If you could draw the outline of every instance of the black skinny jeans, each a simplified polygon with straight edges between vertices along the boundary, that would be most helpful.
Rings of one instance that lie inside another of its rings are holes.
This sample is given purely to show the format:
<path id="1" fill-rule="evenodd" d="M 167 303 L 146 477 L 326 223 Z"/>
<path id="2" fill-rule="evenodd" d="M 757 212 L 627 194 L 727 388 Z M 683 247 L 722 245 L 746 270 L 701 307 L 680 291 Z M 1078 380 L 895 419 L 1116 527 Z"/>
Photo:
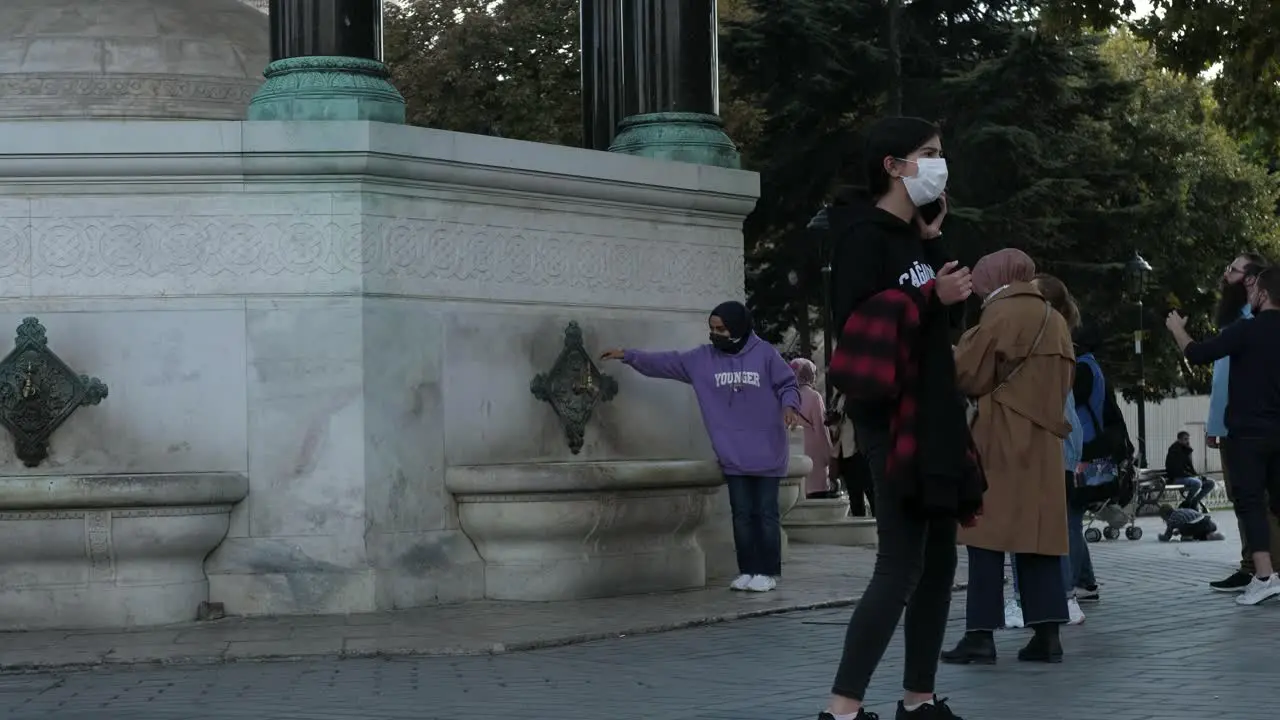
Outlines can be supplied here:
<path id="1" fill-rule="evenodd" d="M 945 634 L 957 561 L 957 522 L 919 518 L 905 512 L 897 488 L 885 478 L 885 466 L 889 445 L 888 426 L 855 423 L 856 442 L 870 464 L 876 500 L 876 516 L 879 545 L 873 575 L 849 622 L 842 657 L 832 689 L 833 694 L 860 701 L 904 613 L 905 664 L 902 688 L 909 692 L 932 694 Z"/>

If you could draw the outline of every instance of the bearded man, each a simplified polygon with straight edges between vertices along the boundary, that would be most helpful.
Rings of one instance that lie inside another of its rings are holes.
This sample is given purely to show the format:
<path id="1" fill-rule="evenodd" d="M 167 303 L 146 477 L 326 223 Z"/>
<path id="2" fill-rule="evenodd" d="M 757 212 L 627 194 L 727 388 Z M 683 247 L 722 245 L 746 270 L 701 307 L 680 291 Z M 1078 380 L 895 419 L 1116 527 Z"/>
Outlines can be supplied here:
<path id="1" fill-rule="evenodd" d="M 1248 298 L 1250 289 L 1261 272 L 1268 264 L 1262 256 L 1252 253 L 1241 253 L 1226 267 L 1221 280 L 1220 297 L 1215 318 L 1219 332 L 1234 322 L 1248 321 L 1252 316 Z M 1211 395 L 1206 430 L 1208 447 L 1220 449 L 1230 442 L 1225 424 L 1230 358 L 1226 356 L 1214 363 Z M 1244 592 L 1256 573 L 1242 522 L 1240 526 L 1241 560 L 1238 570 L 1225 579 L 1208 583 L 1214 591 L 1234 593 Z M 1271 551 L 1274 557 L 1280 557 L 1280 528 L 1275 516 L 1267 513 L 1271 527 Z M 1230 471 L 1223 451 L 1223 478 L 1228 498 L 1234 500 L 1230 478 Z"/>

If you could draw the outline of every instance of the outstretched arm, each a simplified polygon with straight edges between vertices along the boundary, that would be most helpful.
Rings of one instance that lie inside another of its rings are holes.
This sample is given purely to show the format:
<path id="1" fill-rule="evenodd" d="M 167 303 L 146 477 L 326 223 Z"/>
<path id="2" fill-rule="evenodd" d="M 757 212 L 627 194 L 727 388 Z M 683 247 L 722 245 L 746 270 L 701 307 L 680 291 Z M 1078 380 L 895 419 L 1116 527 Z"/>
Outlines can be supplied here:
<path id="1" fill-rule="evenodd" d="M 651 378 L 677 380 L 686 383 L 692 383 L 685 360 L 688 353 L 676 351 L 650 352 L 635 350 L 624 350 L 620 359 L 639 373 Z"/>
<path id="2" fill-rule="evenodd" d="M 1194 341 L 1186 330 L 1186 319 L 1175 311 L 1170 313 L 1166 325 L 1172 334 L 1179 348 L 1190 363 L 1200 365 L 1210 364 L 1224 357 L 1228 357 L 1240 349 L 1246 324 L 1237 322 L 1229 326 L 1216 336 L 1200 341 Z"/>

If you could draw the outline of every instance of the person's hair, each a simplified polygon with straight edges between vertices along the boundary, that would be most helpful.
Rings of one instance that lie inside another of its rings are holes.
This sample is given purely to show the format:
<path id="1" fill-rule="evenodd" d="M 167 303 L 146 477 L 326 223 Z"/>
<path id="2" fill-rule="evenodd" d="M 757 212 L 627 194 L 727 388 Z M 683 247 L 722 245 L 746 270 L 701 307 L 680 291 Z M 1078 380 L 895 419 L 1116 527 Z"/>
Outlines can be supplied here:
<path id="1" fill-rule="evenodd" d="M 1280 306 L 1280 270 L 1274 267 L 1267 267 L 1258 273 L 1255 286 L 1255 291 L 1262 291 L 1267 293 L 1268 298 L 1268 302 L 1274 306 Z"/>
<path id="2" fill-rule="evenodd" d="M 1236 257 L 1246 259 L 1245 276 L 1255 276 L 1263 270 L 1271 265 L 1263 255 L 1252 252 L 1243 252 Z"/>
<path id="3" fill-rule="evenodd" d="M 1174 509 L 1171 505 L 1167 504 L 1162 504 L 1159 509 L 1159 513 L 1161 518 L 1167 521 L 1174 511 Z"/>
<path id="4" fill-rule="evenodd" d="M 1032 282 L 1054 309 L 1058 311 L 1065 319 L 1070 330 L 1074 331 L 1081 326 L 1082 322 L 1081 314 L 1078 305 L 1066 285 L 1058 278 L 1049 274 L 1042 273 L 1036 275 Z"/>
<path id="5" fill-rule="evenodd" d="M 883 162 L 885 157 L 904 158 L 917 150 L 931 139 L 940 136 L 941 130 L 936 124 L 920 118 L 898 116 L 885 118 L 874 123 L 866 132 L 862 161 L 865 192 L 874 198 L 879 198 L 889 191 L 892 179 L 886 171 Z"/>
<path id="6" fill-rule="evenodd" d="M 1190 433 L 1186 431 L 1179 431 L 1176 436 L 1179 440 L 1180 439 L 1184 437 L 1190 438 Z"/>

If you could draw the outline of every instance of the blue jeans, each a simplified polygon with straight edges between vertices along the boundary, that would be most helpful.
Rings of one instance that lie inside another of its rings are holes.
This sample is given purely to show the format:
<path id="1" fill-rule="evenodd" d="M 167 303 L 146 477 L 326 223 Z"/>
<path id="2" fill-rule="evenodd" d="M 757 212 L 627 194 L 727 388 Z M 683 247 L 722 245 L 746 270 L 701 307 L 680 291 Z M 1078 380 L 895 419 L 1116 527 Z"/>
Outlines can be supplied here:
<path id="1" fill-rule="evenodd" d="M 1077 587 L 1091 587 L 1097 585 L 1090 553 L 1083 531 L 1084 509 L 1073 502 L 1068 502 L 1067 511 L 1067 522 L 1069 546 L 1069 555 L 1062 557 L 1062 573 L 1064 586 L 1068 591 Z M 1011 552 L 1008 556 L 1011 567 L 1015 593 L 1019 592 L 1017 568 Z"/>
<path id="2" fill-rule="evenodd" d="M 1204 498 L 1215 489 L 1216 484 L 1212 479 L 1199 477 L 1187 477 L 1175 479 L 1171 482 L 1183 485 L 1185 499 L 1182 506 L 1197 509 Z"/>
<path id="3" fill-rule="evenodd" d="M 750 575 L 765 575 L 775 577 L 781 576 L 781 536 L 779 510 L 779 478 L 771 478 L 736 476 L 726 476 L 732 515 L 733 534 L 739 573 Z"/>
<path id="4" fill-rule="evenodd" d="M 1084 536 L 1084 508 L 1073 502 L 1069 502 L 1067 511 L 1069 548 L 1069 581 L 1066 588 L 1087 587 L 1092 587 L 1097 584 L 1088 544 Z"/>
<path id="5" fill-rule="evenodd" d="M 1060 563 L 1060 569 L 1064 586 L 1069 592 L 1074 586 L 1072 583 L 1072 567 L 1069 556 L 1061 556 Z M 1014 553 L 1007 554 L 1009 564 L 1011 568 L 1015 597 L 1020 598 L 1020 590 L 1018 580 L 1018 574 L 1016 558 Z"/>

